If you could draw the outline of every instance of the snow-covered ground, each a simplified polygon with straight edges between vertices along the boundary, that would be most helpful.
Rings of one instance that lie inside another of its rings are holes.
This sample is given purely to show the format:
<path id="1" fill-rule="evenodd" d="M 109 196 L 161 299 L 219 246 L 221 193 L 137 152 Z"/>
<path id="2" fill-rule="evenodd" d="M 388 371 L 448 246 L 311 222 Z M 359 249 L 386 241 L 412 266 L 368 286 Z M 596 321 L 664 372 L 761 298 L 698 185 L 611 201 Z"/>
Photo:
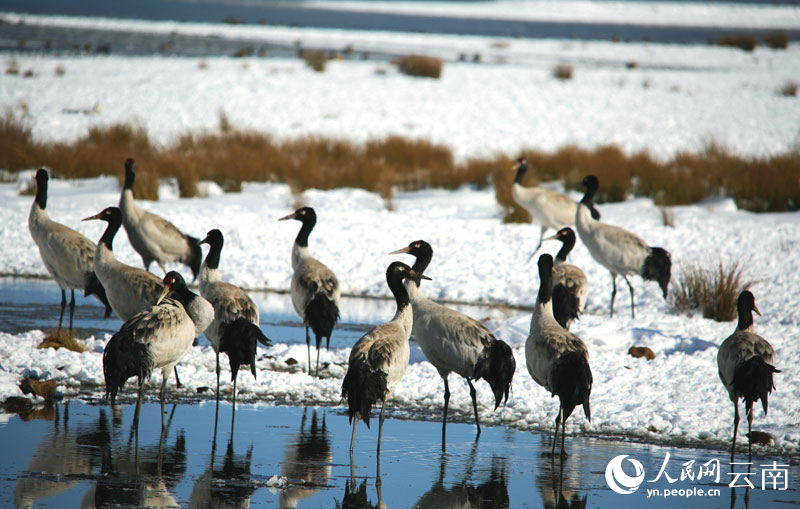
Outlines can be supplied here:
<path id="1" fill-rule="evenodd" d="M 22 70 L 33 69 L 34 78 L 0 74 L 0 106 L 26 111 L 37 139 L 70 140 L 84 135 L 90 125 L 118 122 L 140 122 L 157 142 L 167 143 L 187 130 L 216 129 L 220 110 L 237 126 L 260 129 L 284 138 L 319 133 L 360 141 L 392 133 L 447 143 L 459 157 L 505 152 L 513 155 L 523 147 L 555 149 L 572 142 L 585 148 L 610 143 L 667 157 L 714 140 L 742 154 L 769 154 L 797 147 L 800 130 L 800 100 L 779 96 L 775 89 L 800 76 L 800 49 L 742 51 L 717 47 L 523 40 L 246 27 L 110 21 L 113 25 L 140 24 L 148 30 L 245 30 L 293 41 L 385 45 L 447 56 L 481 51 L 484 64 L 446 62 L 440 81 L 402 76 L 375 62 L 333 61 L 323 73 L 314 73 L 297 60 L 213 58 L 204 69 L 192 58 L 13 55 Z M 637 319 L 630 319 L 627 291 L 621 289 L 614 319 L 607 317 L 611 279 L 579 242 L 571 260 L 587 273 L 591 286 L 586 313 L 573 329 L 588 344 L 594 376 L 592 424 L 576 413 L 567 429 L 607 435 L 632 435 L 648 440 L 721 446 L 731 438 L 732 407 L 716 373 L 716 348 L 735 326 L 677 314 L 664 302 L 656 285 L 636 279 Z M 536 225 L 504 224 L 492 190 L 462 189 L 454 192 L 435 190 L 399 194 L 389 212 L 379 196 L 359 190 L 306 191 L 304 201 L 318 210 L 319 221 L 310 241 L 312 252 L 335 270 L 346 294 L 388 295 L 383 275 L 392 251 L 422 237 L 433 245 L 435 254 L 424 289 L 433 298 L 532 306 L 538 285 L 535 263 L 525 264 L 540 230 Z M 675 208 L 675 228 L 663 227 L 658 209 L 646 198 L 601 206 L 604 220 L 635 232 L 672 253 L 675 275 L 684 264 L 741 261 L 764 317 L 756 317 L 756 330 L 775 345 L 779 369 L 768 417 L 757 411 L 755 426 L 774 435 L 773 453 L 800 454 L 800 375 L 791 367 L 800 364 L 800 213 L 753 214 L 736 210 L 730 200 Z M 289 252 L 298 225 L 276 220 L 291 211 L 294 200 L 287 186 L 279 184 L 247 184 L 240 193 L 179 200 L 172 186 L 162 185 L 159 202 L 140 203 L 197 237 L 216 227 L 227 236 L 221 268 L 224 279 L 249 288 L 289 289 Z M 44 333 L 31 331 L 16 335 L 0 332 L 0 397 L 19 394 L 16 383 L 26 372 L 60 380 L 65 394 L 76 394 L 79 386 L 102 387 L 101 351 L 108 338 L 88 338 L 86 354 L 34 349 Z M 482 420 L 527 429 L 550 429 L 558 406 L 526 373 L 523 348 L 531 315 L 517 311 L 510 319 L 489 322 L 490 329 L 513 346 L 518 368 L 509 405 L 490 413 L 492 398 L 483 383 L 478 390 Z M 242 398 L 337 404 L 348 348 L 322 352 L 322 361 L 332 362 L 331 378 L 316 380 L 301 373 L 270 370 L 273 361 L 261 360 L 258 382 L 245 373 L 239 377 Z M 32 197 L 19 195 L 23 182 L 0 183 L 0 274 L 46 275 L 26 227 Z M 98 240 L 103 225 L 79 220 L 118 202 L 119 186 L 115 177 L 76 181 L 51 180 L 48 208 L 51 217 Z M 440 409 L 443 384 L 416 348 L 407 375 L 395 392 L 396 404 L 412 411 Z M 194 348 L 182 362 L 185 395 L 212 384 L 214 356 L 208 348 Z M 277 367 L 287 358 L 305 359 L 305 347 L 277 344 L 269 350 Z M 455 382 L 450 409 L 468 420 L 471 412 L 467 390 Z M 114 245 L 118 259 L 137 266 L 140 261 L 122 233 Z M 575 78 L 562 83 L 551 76 L 551 68 L 560 61 L 575 65 Z M 658 355 L 654 361 L 636 360 L 625 353 L 633 345 L 649 346 Z M 73 113 L 100 104 L 97 115 Z M 95 26 L 103 20 L 65 20 Z M 53 72 L 56 65 L 66 69 L 62 77 Z"/>
<path id="2" fill-rule="evenodd" d="M 271 27 L 227 26 L 193 23 L 128 21 L 1 14 L 9 22 L 41 23 L 201 34 L 223 37 L 237 35 L 311 47 L 344 48 L 350 44 L 358 50 L 426 53 L 447 58 L 441 79 L 412 78 L 395 72 L 388 64 L 372 61 L 331 61 L 323 73 L 312 72 L 300 59 L 252 59 L 209 58 L 202 67 L 196 58 L 7 55 L 5 61 L 15 58 L 21 71 L 33 70 L 34 78 L 0 73 L 0 108 L 26 106 L 36 139 L 71 140 L 85 135 L 89 126 L 132 121 L 144 126 L 156 142 L 167 143 L 189 130 L 216 129 L 222 111 L 235 126 L 258 129 L 286 139 L 314 133 L 363 141 L 393 134 L 427 139 L 450 146 L 458 158 L 491 155 L 499 151 L 513 156 L 525 147 L 552 151 L 571 143 L 587 148 L 614 143 L 629 152 L 644 150 L 665 159 L 682 150 L 696 151 L 712 140 L 740 154 L 762 155 L 788 151 L 800 143 L 800 100 L 777 92 L 787 83 L 800 81 L 800 45 L 792 44 L 787 51 L 758 47 L 753 53 L 715 46 L 512 39 Z M 566 82 L 554 78 L 551 71 L 560 62 L 574 66 L 574 77 Z M 480 53 L 483 64 L 455 62 L 459 54 L 471 56 Z M 53 72 L 58 65 L 66 72 L 61 77 Z"/>
<path id="3" fill-rule="evenodd" d="M 717 345 L 733 331 L 735 325 L 676 314 L 662 299 L 657 285 L 635 278 L 637 317 L 631 320 L 627 291 L 620 290 L 614 319 L 608 317 L 610 277 L 579 242 L 571 260 L 586 272 L 591 285 L 586 313 L 572 329 L 588 344 L 593 372 L 592 424 L 576 412 L 567 429 L 597 434 L 634 436 L 645 440 L 720 446 L 730 439 L 733 410 L 716 372 Z M 394 212 L 386 211 L 381 197 L 360 190 L 308 191 L 303 198 L 318 211 L 319 222 L 310 239 L 311 251 L 335 270 L 346 294 L 388 295 L 383 272 L 393 258 L 386 254 L 420 237 L 429 241 L 436 250 L 424 291 L 436 298 L 532 305 L 539 285 L 534 263 L 525 263 L 538 237 L 537 225 L 503 224 L 491 190 L 428 191 L 399 194 Z M 741 260 L 748 278 L 759 280 L 753 289 L 763 317 L 756 317 L 756 330 L 775 346 L 779 369 L 768 417 L 757 411 L 755 426 L 774 435 L 773 453 L 794 454 L 800 453 L 800 374 L 791 367 L 800 363 L 800 255 L 800 213 L 754 214 L 738 211 L 729 201 L 674 208 L 676 228 L 663 227 L 658 209 L 649 200 L 636 199 L 600 207 L 605 220 L 641 234 L 648 242 L 671 250 L 676 275 L 684 264 L 699 262 L 710 268 L 720 261 Z M 171 218 L 180 228 L 197 236 L 216 226 L 227 235 L 221 266 L 223 279 L 252 288 L 288 289 L 291 271 L 289 252 L 299 224 L 276 221 L 291 210 L 293 199 L 287 186 L 279 184 L 249 184 L 242 193 L 179 200 L 164 185 L 160 202 L 141 202 L 143 207 Z M 0 397 L 19 394 L 16 382 L 28 372 L 59 380 L 64 394 L 76 394 L 80 386 L 103 388 L 101 352 L 108 337 L 87 339 L 87 353 L 35 349 L 44 332 L 32 331 L 16 335 L 0 332 Z M 330 378 L 316 380 L 302 373 L 275 369 L 291 356 L 305 365 L 305 346 L 278 343 L 266 352 L 276 359 L 260 361 L 257 382 L 248 374 L 239 375 L 243 399 L 338 404 L 349 348 L 321 352 L 322 362 L 331 362 Z M 483 421 L 526 429 L 551 429 L 558 402 L 532 381 L 525 368 L 524 346 L 531 314 L 516 310 L 509 319 L 489 322 L 490 329 L 513 346 L 518 366 L 509 405 L 491 413 L 492 398 L 484 383 L 479 384 L 479 404 Z M 33 275 L 46 274 L 25 223 L 32 197 L 18 195 L 18 184 L 0 184 L 0 272 Z M 114 177 L 79 181 L 52 180 L 48 209 L 52 217 L 97 240 L 103 228 L 100 223 L 79 220 L 117 202 L 119 189 Z M 415 346 L 410 367 L 395 394 L 396 404 L 410 411 L 439 411 L 442 400 L 442 383 L 437 373 Z M 197 387 L 214 385 L 214 353 L 206 347 L 193 349 L 180 364 L 185 395 L 194 394 Z M 460 417 L 470 419 L 471 405 L 466 387 L 454 380 L 450 409 Z M 122 233 L 114 243 L 117 257 L 133 265 L 141 263 Z M 631 358 L 626 351 L 633 345 L 649 346 L 658 356 L 652 361 Z M 554 253 L 559 246 L 546 242 L 546 251 Z M 226 374 L 222 382 L 231 390 Z"/>

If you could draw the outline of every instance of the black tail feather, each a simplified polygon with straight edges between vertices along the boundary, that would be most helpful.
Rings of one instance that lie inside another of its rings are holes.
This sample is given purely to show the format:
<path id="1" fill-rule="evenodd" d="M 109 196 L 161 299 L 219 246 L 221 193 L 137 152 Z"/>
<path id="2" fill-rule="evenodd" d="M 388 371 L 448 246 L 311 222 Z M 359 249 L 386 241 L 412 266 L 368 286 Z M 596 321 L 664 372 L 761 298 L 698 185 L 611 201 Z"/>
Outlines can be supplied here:
<path id="1" fill-rule="evenodd" d="M 106 387 L 106 398 L 110 397 L 110 404 L 114 404 L 117 393 L 123 388 L 127 380 L 131 377 L 136 376 L 143 380 L 150 377 L 153 367 L 153 363 L 148 354 L 146 346 L 142 343 L 134 341 L 133 331 L 124 329 L 113 335 L 106 345 L 103 354 L 103 370 Z"/>
<path id="2" fill-rule="evenodd" d="M 368 428 L 372 406 L 379 400 L 383 399 L 388 390 L 387 385 L 386 374 L 382 371 L 373 371 L 363 362 L 356 360 L 350 364 L 342 384 L 342 397 L 347 400 L 349 423 L 358 414 Z"/>
<path id="3" fill-rule="evenodd" d="M 476 381 L 482 378 L 488 382 L 495 396 L 495 411 L 499 406 L 501 402 L 507 403 L 516 366 L 513 352 L 509 345 L 503 341 L 492 338 L 489 346 L 483 349 L 474 368 L 473 377 Z"/>
<path id="4" fill-rule="evenodd" d="M 255 362 L 257 342 L 260 342 L 266 346 L 271 346 L 271 342 L 258 327 L 245 318 L 241 317 L 233 321 L 222 324 L 223 333 L 220 339 L 220 351 L 228 355 L 232 377 L 232 381 L 236 378 L 240 365 L 248 365 L 252 374 L 256 378 L 256 371 Z"/>
<path id="5" fill-rule="evenodd" d="M 571 292 L 562 284 L 558 284 L 553 287 L 552 293 L 553 313 L 556 320 L 563 328 L 568 329 L 571 322 L 579 317 L 580 306 L 580 302 L 577 295 Z"/>
<path id="6" fill-rule="evenodd" d="M 583 405 L 584 412 L 587 419 L 591 422 L 591 414 L 589 401 L 593 380 L 588 361 L 584 353 L 579 351 L 572 351 L 560 357 L 554 366 L 552 377 L 554 394 L 559 397 L 564 413 L 563 420 L 565 421 L 571 414 L 576 406 Z"/>
<path id="7" fill-rule="evenodd" d="M 774 387 L 773 374 L 781 372 L 773 366 L 764 361 L 762 357 L 758 356 L 754 356 L 738 365 L 734 372 L 733 384 L 736 394 L 744 398 L 746 409 L 748 416 L 752 411 L 752 407 L 754 402 L 761 400 L 765 416 L 768 410 L 768 396 Z"/>
<path id="8" fill-rule="evenodd" d="M 95 295 L 105 307 L 105 311 L 104 318 L 108 318 L 112 314 L 112 309 L 109 302 L 104 288 L 97 277 L 95 272 L 92 272 L 87 281 L 84 291 L 84 297 L 91 295 Z"/>
<path id="9" fill-rule="evenodd" d="M 669 252 L 662 248 L 658 247 L 650 247 L 651 251 L 649 255 L 645 260 L 643 269 L 641 274 L 644 279 L 658 282 L 662 290 L 664 299 L 667 299 L 668 287 L 671 276 L 671 256 Z"/>
<path id="10" fill-rule="evenodd" d="M 193 278 L 196 279 L 200 269 L 202 261 L 202 249 L 197 238 L 187 235 L 185 235 L 190 248 L 189 256 L 184 260 L 181 261 L 189 266 L 193 274 Z"/>
<path id="11" fill-rule="evenodd" d="M 306 321 L 314 333 L 317 339 L 317 348 L 321 343 L 321 337 L 330 338 L 335 325 L 339 318 L 339 310 L 336 304 L 323 293 L 317 293 L 307 305 L 305 311 Z"/>

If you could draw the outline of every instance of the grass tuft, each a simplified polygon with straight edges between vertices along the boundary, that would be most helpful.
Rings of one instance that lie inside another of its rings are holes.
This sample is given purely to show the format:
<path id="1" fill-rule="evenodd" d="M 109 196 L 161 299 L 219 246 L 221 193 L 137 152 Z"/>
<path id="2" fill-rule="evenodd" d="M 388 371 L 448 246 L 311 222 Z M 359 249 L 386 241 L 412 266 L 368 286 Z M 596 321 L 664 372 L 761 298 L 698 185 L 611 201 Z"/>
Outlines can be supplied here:
<path id="1" fill-rule="evenodd" d="M 778 92 L 781 96 L 788 97 L 796 97 L 800 88 L 800 84 L 794 81 L 789 81 L 779 88 Z"/>
<path id="2" fill-rule="evenodd" d="M 766 46 L 773 49 L 787 49 L 790 41 L 790 39 L 787 33 L 783 31 L 780 31 L 767 34 L 762 37 Z"/>
<path id="3" fill-rule="evenodd" d="M 756 38 L 754 36 L 747 34 L 729 34 L 720 36 L 714 39 L 713 44 L 723 46 L 735 47 L 744 51 L 753 52 L 757 44 Z"/>
<path id="4" fill-rule="evenodd" d="M 552 75 L 556 78 L 563 81 L 571 80 L 573 78 L 574 70 L 573 66 L 568 64 L 557 64 L 552 70 Z"/>
<path id="5" fill-rule="evenodd" d="M 437 79 L 441 77 L 443 62 L 441 58 L 415 54 L 411 54 L 396 58 L 393 62 L 401 73 L 412 76 L 433 78 Z"/>
<path id="6" fill-rule="evenodd" d="M 53 332 L 44 337 L 41 343 L 36 347 L 40 349 L 52 348 L 56 349 L 63 348 L 74 352 L 81 353 L 85 351 L 85 347 L 75 339 L 71 332 L 65 329 L 61 329 Z"/>
<path id="7" fill-rule="evenodd" d="M 328 57 L 326 52 L 318 50 L 303 50 L 301 55 L 307 66 L 317 72 L 323 72 L 326 68 Z"/>
<path id="8" fill-rule="evenodd" d="M 739 293 L 750 288 L 756 281 L 744 279 L 743 271 L 738 261 L 726 266 L 721 261 L 716 269 L 706 269 L 697 264 L 690 264 L 683 267 L 675 283 L 670 297 L 673 307 L 679 311 L 690 315 L 696 310 L 700 310 L 704 318 L 711 319 L 722 322 L 731 321 L 737 317 L 737 310 L 736 305 Z"/>

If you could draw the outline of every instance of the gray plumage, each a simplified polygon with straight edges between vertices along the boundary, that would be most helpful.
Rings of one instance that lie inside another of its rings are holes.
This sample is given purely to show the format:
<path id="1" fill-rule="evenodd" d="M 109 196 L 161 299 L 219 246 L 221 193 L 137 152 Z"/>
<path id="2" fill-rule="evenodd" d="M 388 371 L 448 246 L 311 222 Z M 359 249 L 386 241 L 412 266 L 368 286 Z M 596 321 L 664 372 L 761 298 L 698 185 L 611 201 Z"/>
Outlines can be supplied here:
<path id="1" fill-rule="evenodd" d="M 218 228 L 208 232 L 207 236 L 200 242 L 209 244 L 210 249 L 200 269 L 199 278 L 200 293 L 213 307 L 213 319 L 205 332 L 216 354 L 217 400 L 219 400 L 219 384 L 220 372 L 219 355 L 221 351 L 227 352 L 230 361 L 233 381 L 233 400 L 235 406 L 237 373 L 241 364 L 250 366 L 252 375 L 256 377 L 255 354 L 257 341 L 267 346 L 271 345 L 270 340 L 259 330 L 260 320 L 258 308 L 246 292 L 234 285 L 222 281 L 219 269 L 220 255 L 225 240 Z"/>
<path id="2" fill-rule="evenodd" d="M 721 344 L 717 359 L 720 378 L 734 406 L 734 429 L 731 450 L 731 461 L 733 463 L 739 420 L 738 402 L 740 398 L 745 400 L 746 415 L 748 422 L 748 452 L 751 457 L 751 436 L 753 416 L 753 404 L 760 399 L 765 416 L 768 410 L 768 397 L 774 387 L 773 374 L 781 372 L 775 368 L 775 351 L 768 341 L 754 333 L 752 311 L 761 314 L 757 307 L 752 293 L 745 290 L 738 296 L 737 307 L 739 320 L 735 331 Z"/>
<path id="3" fill-rule="evenodd" d="M 591 416 L 589 399 L 592 385 L 592 375 L 589 366 L 589 355 L 587 347 L 579 337 L 563 328 L 554 318 L 552 308 L 552 280 L 553 258 L 548 254 L 544 254 L 539 259 L 540 288 L 531 322 L 530 331 L 525 347 L 527 368 L 532 378 L 554 396 L 558 396 L 560 403 L 559 413 L 556 418 L 556 428 L 552 451 L 554 455 L 560 424 L 562 428 L 562 444 L 561 455 L 565 458 L 564 441 L 565 422 L 576 406 L 582 405 L 586 417 L 590 422 Z"/>
<path id="4" fill-rule="evenodd" d="M 540 238 L 534 253 L 541 247 L 545 231 L 549 228 L 558 229 L 575 223 L 576 202 L 564 194 L 539 187 L 526 187 L 521 184 L 528 169 L 528 160 L 521 156 L 516 162 L 512 169 L 516 172 L 511 191 L 513 200 L 530 213 L 536 223 L 541 225 Z"/>
<path id="5" fill-rule="evenodd" d="M 69 330 L 73 329 L 73 317 L 75 301 L 74 296 L 74 289 L 85 290 L 85 296 L 93 292 L 106 307 L 106 318 L 111 311 L 105 291 L 94 272 L 95 244 L 78 232 L 64 225 L 51 220 L 46 210 L 47 202 L 48 172 L 40 168 L 36 173 L 36 196 L 30 210 L 28 224 L 31 236 L 36 244 L 45 267 L 61 289 L 61 311 L 58 328 L 61 329 L 66 302 L 65 290 L 69 289 L 71 294 L 69 324 Z"/>
<path id="6" fill-rule="evenodd" d="M 413 308 L 413 323 L 412 334 L 428 360 L 436 368 L 444 383 L 443 437 L 445 432 L 450 393 L 448 379 L 450 373 L 455 372 L 466 380 L 470 390 L 478 435 L 481 431 L 475 389 L 471 381 L 485 378 L 491 386 L 495 397 L 495 410 L 503 400 L 507 400 L 516 366 L 512 351 L 507 344 L 495 338 L 488 329 L 477 321 L 463 314 L 439 304 L 425 297 L 419 287 L 419 282 L 409 278 L 405 284 Z M 432 259 L 433 250 L 427 242 L 418 239 L 405 248 L 395 251 L 389 254 L 407 253 L 417 258 L 412 269 L 422 274 Z"/>
<path id="7" fill-rule="evenodd" d="M 148 271 L 130 266 L 117 260 L 113 252 L 113 242 L 122 222 L 122 215 L 118 207 L 108 207 L 96 215 L 85 218 L 84 221 L 93 220 L 107 221 L 107 227 L 96 247 L 95 254 L 95 271 L 102 284 L 108 289 L 107 293 L 110 304 L 116 314 L 124 323 L 140 312 L 153 306 L 162 292 L 163 288 L 162 280 Z"/>
<path id="8" fill-rule="evenodd" d="M 573 321 L 578 318 L 585 306 L 588 290 L 588 281 L 585 274 L 579 267 L 567 263 L 567 258 L 575 243 L 575 233 L 570 227 L 561 228 L 554 236 L 544 240 L 558 240 L 562 242 L 562 246 L 555 258 L 553 273 L 553 312 L 556 320 L 564 329 L 569 329 Z"/>
<path id="9" fill-rule="evenodd" d="M 657 281 L 666 300 L 671 273 L 671 256 L 664 248 L 648 246 L 640 237 L 619 227 L 600 222 L 598 213 L 593 204 L 593 198 L 599 186 L 598 179 L 592 175 L 583 178 L 582 185 L 586 187 L 586 192 L 578 207 L 575 223 L 579 236 L 595 260 L 610 271 L 612 278 L 612 291 L 609 315 L 613 316 L 614 301 L 616 294 L 616 276 L 621 275 L 629 287 L 631 302 L 631 315 L 635 318 L 634 291 L 627 275 L 636 274 L 647 280 Z"/>
<path id="10" fill-rule="evenodd" d="M 151 263 L 155 261 L 166 274 L 166 263 L 176 261 L 185 264 L 191 268 L 194 278 L 199 271 L 202 255 L 198 239 L 182 233 L 175 225 L 158 215 L 145 211 L 136 205 L 133 192 L 135 177 L 135 163 L 132 158 L 125 161 L 125 179 L 119 202 L 119 207 L 122 213 L 122 221 L 130 242 L 133 247 L 142 258 L 144 266 L 148 271 Z"/>
<path id="11" fill-rule="evenodd" d="M 106 386 L 106 394 L 113 407 L 118 390 L 122 389 L 128 378 L 136 375 L 139 380 L 139 390 L 133 427 L 137 427 L 143 393 L 143 383 L 155 369 L 162 369 L 162 381 L 160 395 L 162 423 L 164 429 L 164 402 L 166 382 L 174 367 L 191 347 L 196 336 L 196 326 L 186 309 L 187 305 L 198 296 L 189 290 L 179 273 L 173 271 L 168 273 L 163 280 L 164 290 L 155 305 L 137 314 L 123 324 L 119 331 L 108 341 L 103 354 L 103 369 Z"/>
<path id="12" fill-rule="evenodd" d="M 311 255 L 308 246 L 308 237 L 316 223 L 316 213 L 312 207 L 304 207 L 278 220 L 294 219 L 300 221 L 302 225 L 293 245 L 291 257 L 293 272 L 290 289 L 293 306 L 305 325 L 308 357 L 308 373 L 310 373 L 311 360 L 309 326 L 314 333 L 316 339 L 317 357 L 315 374 L 319 374 L 319 351 L 321 347 L 322 338 L 326 338 L 326 349 L 329 348 L 330 338 L 334 327 L 339 318 L 339 308 L 340 291 L 337 278 L 330 269 Z"/>
<path id="13" fill-rule="evenodd" d="M 396 313 L 390 321 L 376 326 L 355 343 L 350 353 L 347 372 L 342 383 L 342 397 L 347 401 L 349 418 L 353 425 L 350 449 L 352 454 L 358 421 L 360 418 L 369 427 L 371 408 L 378 400 L 382 402 L 379 421 L 378 452 L 380 447 L 386 400 L 390 399 L 395 388 L 405 374 L 409 360 L 409 339 L 412 327 L 413 313 L 407 292 L 402 282 L 403 278 L 415 277 L 430 279 L 416 272 L 401 262 L 392 262 L 386 271 L 386 279 L 397 305 Z"/>

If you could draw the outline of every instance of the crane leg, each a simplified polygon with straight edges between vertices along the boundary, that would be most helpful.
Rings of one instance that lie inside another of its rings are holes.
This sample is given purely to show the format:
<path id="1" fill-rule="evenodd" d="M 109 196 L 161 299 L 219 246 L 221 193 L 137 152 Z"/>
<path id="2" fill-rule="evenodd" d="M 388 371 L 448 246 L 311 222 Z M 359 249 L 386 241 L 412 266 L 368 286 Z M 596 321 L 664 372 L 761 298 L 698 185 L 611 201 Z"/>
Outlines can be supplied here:
<path id="1" fill-rule="evenodd" d="M 233 379 L 233 410 L 235 413 L 236 405 L 236 392 L 238 375 Z"/>
<path id="2" fill-rule="evenodd" d="M 735 446 L 738 428 L 739 423 L 740 419 L 738 409 L 738 401 L 734 402 L 735 409 L 733 425 L 734 426 L 733 435 L 733 441 L 731 449 L 731 462 L 735 461 L 734 460 L 735 450 Z"/>
<path id="3" fill-rule="evenodd" d="M 635 318 L 634 294 L 634 290 L 626 275 L 623 274 L 622 276 L 629 288 L 630 295 L 631 301 L 631 310 L 632 318 Z"/>
<path id="4" fill-rule="evenodd" d="M 351 458 L 353 451 L 354 447 L 354 443 L 356 435 L 357 426 L 358 420 L 359 420 L 357 416 L 353 418 L 353 427 L 350 446 L 350 450 Z"/>
<path id="5" fill-rule="evenodd" d="M 306 339 L 308 358 L 308 363 L 307 374 L 311 374 L 310 368 L 311 364 L 310 347 L 310 338 L 307 324 L 305 328 L 306 334 Z"/>
<path id="6" fill-rule="evenodd" d="M 613 317 L 614 307 L 614 303 L 617 291 L 616 284 L 616 274 L 612 273 L 611 272 L 612 278 L 612 292 L 611 296 L 610 313 L 610 317 Z"/>
<path id="7" fill-rule="evenodd" d="M 329 351 L 330 337 L 331 336 L 327 336 L 326 339 L 326 351 Z"/>
<path id="8" fill-rule="evenodd" d="M 321 337 L 317 337 L 316 340 L 316 346 L 317 344 L 316 351 L 317 349 L 316 361 L 315 376 L 317 377 L 320 375 L 318 374 L 319 368 L 319 358 L 321 346 Z"/>
<path id="9" fill-rule="evenodd" d="M 72 332 L 73 328 L 73 317 L 75 304 L 75 300 L 74 289 L 71 289 L 71 298 L 69 306 L 70 307 L 69 326 L 69 331 Z"/>
<path id="10" fill-rule="evenodd" d="M 58 330 L 60 331 L 62 326 L 63 318 L 64 313 L 66 305 L 66 299 L 65 290 L 62 289 L 61 292 L 61 308 L 59 321 Z"/>
<path id="11" fill-rule="evenodd" d="M 177 364 L 173 369 L 176 380 L 176 386 L 177 388 L 181 388 L 182 387 L 182 383 L 180 381 L 177 370 Z"/>
<path id="12" fill-rule="evenodd" d="M 561 406 L 555 420 L 555 431 L 551 453 L 551 457 L 554 461 L 555 457 L 555 449 L 557 441 L 558 435 L 559 426 L 561 418 L 562 410 Z"/>
<path id="13" fill-rule="evenodd" d="M 167 376 L 165 375 L 162 380 L 160 392 L 160 398 L 161 420 L 161 424 L 162 432 L 165 428 L 165 422 L 164 417 L 165 411 L 164 404 L 166 384 L 167 380 Z"/>
<path id="14" fill-rule="evenodd" d="M 445 436 L 447 417 L 450 395 L 449 384 L 447 378 L 444 378 L 444 386 L 445 390 L 444 395 L 444 402 L 443 419 L 442 430 L 443 442 Z"/>
<path id="15" fill-rule="evenodd" d="M 379 418 L 379 433 L 378 438 L 377 449 L 378 455 L 380 452 L 381 440 L 382 434 L 382 430 L 384 419 L 384 414 L 386 402 L 385 398 L 383 401 Z"/>
<path id="16" fill-rule="evenodd" d="M 562 460 L 567 458 L 567 454 L 565 451 L 565 423 L 566 419 L 563 412 L 560 412 L 561 416 L 562 416 L 561 433 L 562 438 L 561 451 L 561 458 Z"/>
<path id="17" fill-rule="evenodd" d="M 220 378 L 220 368 L 219 357 L 219 353 L 217 350 L 216 355 L 216 376 L 217 380 L 216 391 L 216 399 L 217 403 L 219 402 L 219 398 Z"/>
<path id="18" fill-rule="evenodd" d="M 474 387 L 469 379 L 466 379 L 470 389 L 470 394 L 472 401 L 476 422 L 477 430 L 477 434 L 480 435 L 481 431 L 479 420 L 477 404 L 476 397 L 476 391 Z"/>
<path id="19" fill-rule="evenodd" d="M 143 396 L 143 381 L 140 377 L 139 381 L 139 385 L 137 401 L 135 410 L 133 428 L 138 430 L 138 425 L 142 402 Z"/>
<path id="20" fill-rule="evenodd" d="M 748 432 L 748 461 L 750 462 L 752 459 L 752 427 L 753 415 L 752 406 L 747 410 Z"/>

